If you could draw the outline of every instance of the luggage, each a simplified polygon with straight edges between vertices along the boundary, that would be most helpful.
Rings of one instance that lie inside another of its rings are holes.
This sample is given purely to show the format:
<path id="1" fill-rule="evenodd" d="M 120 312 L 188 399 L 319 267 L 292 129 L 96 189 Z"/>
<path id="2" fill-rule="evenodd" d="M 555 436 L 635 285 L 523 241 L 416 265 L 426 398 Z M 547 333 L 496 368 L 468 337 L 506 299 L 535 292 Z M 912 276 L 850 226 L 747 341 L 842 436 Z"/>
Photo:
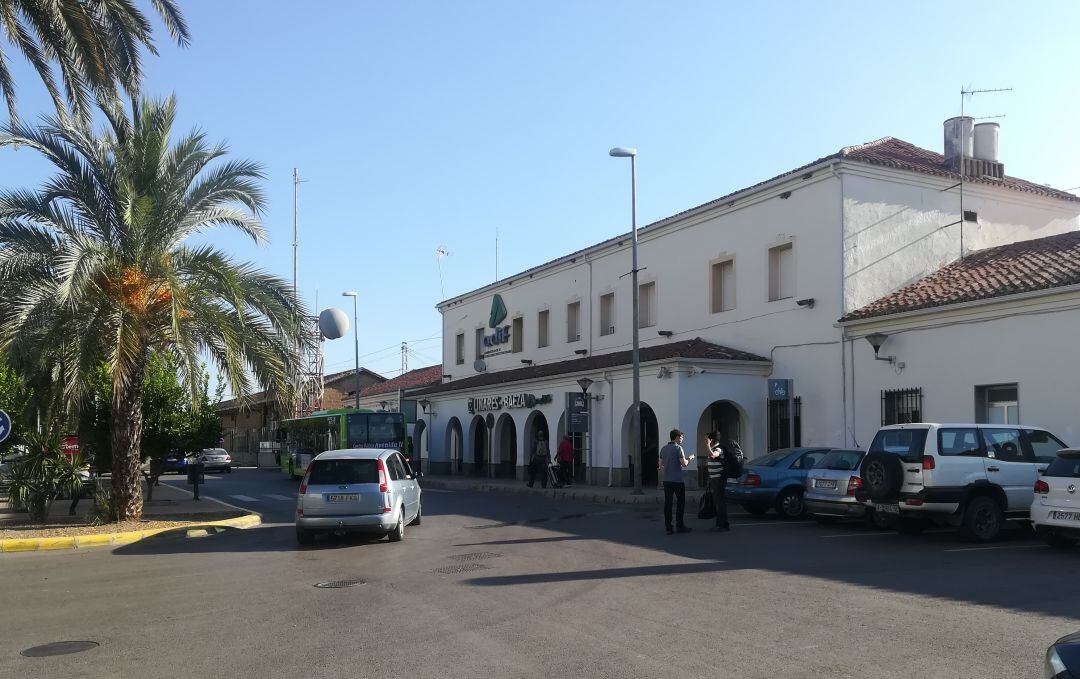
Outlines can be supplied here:
<path id="1" fill-rule="evenodd" d="M 559 479 L 558 468 L 557 466 L 549 464 L 547 467 L 547 472 L 549 476 L 549 481 L 553 488 L 560 488 L 562 485 Z"/>
<path id="2" fill-rule="evenodd" d="M 702 495 L 699 501 L 698 519 L 712 519 L 716 517 L 716 510 L 713 495 L 711 491 L 705 491 Z"/>

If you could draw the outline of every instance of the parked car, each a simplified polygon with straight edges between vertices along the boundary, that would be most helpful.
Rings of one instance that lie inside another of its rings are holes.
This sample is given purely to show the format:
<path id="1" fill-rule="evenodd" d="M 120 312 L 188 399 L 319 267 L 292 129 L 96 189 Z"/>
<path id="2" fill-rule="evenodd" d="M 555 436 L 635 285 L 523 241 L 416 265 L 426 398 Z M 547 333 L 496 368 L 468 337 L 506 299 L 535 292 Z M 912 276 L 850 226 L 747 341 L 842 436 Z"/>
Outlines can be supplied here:
<path id="1" fill-rule="evenodd" d="M 1080 497 L 1077 492 L 1080 488 L 1080 449 L 1064 449 L 1059 451 L 1055 460 L 1051 462 L 1034 485 L 1034 498 L 1031 508 L 1031 521 L 1037 533 L 1049 544 L 1056 547 L 1072 547 L 1080 540 Z"/>
<path id="2" fill-rule="evenodd" d="M 365 532 L 386 534 L 394 542 L 403 540 L 406 525 L 420 525 L 422 518 L 421 488 L 417 482 L 418 474 L 411 471 L 398 451 L 381 449 L 355 449 L 323 452 L 314 458 L 303 477 L 298 493 L 295 522 L 297 541 L 301 544 L 312 544 L 317 533 Z"/>
<path id="3" fill-rule="evenodd" d="M 195 456 L 195 461 L 200 462 L 204 465 L 204 471 L 220 470 L 231 473 L 232 469 L 232 458 L 226 450 L 221 448 L 210 448 L 204 450 Z"/>
<path id="4" fill-rule="evenodd" d="M 886 527 L 886 520 L 858 501 L 856 495 L 862 487 L 862 480 L 857 471 L 866 452 L 859 450 L 834 449 L 830 451 L 808 472 L 805 484 L 804 500 L 808 511 L 813 514 L 815 520 L 823 524 L 832 523 L 842 518 L 864 518 L 871 527 L 880 528 Z"/>
<path id="5" fill-rule="evenodd" d="M 742 505 L 751 514 L 763 514 L 774 508 L 781 517 L 788 519 L 801 518 L 807 509 L 804 502 L 805 482 L 808 471 L 832 449 L 821 447 L 800 447 L 780 449 L 746 463 L 742 475 L 736 479 L 729 479 L 727 489 L 728 500 Z"/>
<path id="6" fill-rule="evenodd" d="M 1059 639 L 1047 649 L 1044 664 L 1044 679 L 1080 679 L 1080 631 Z"/>
<path id="7" fill-rule="evenodd" d="M 894 516 L 901 533 L 918 533 L 931 523 L 958 526 L 966 537 L 979 543 L 998 539 L 1007 519 L 1029 520 L 1035 480 L 1065 445 L 1044 428 L 1013 425 L 919 423 L 887 426 L 879 429 L 859 469 L 864 488 L 857 496 L 876 512 Z"/>
<path id="8" fill-rule="evenodd" d="M 168 454 L 164 459 L 164 473 L 174 472 L 178 474 L 187 474 L 188 458 L 182 453 L 174 452 Z"/>

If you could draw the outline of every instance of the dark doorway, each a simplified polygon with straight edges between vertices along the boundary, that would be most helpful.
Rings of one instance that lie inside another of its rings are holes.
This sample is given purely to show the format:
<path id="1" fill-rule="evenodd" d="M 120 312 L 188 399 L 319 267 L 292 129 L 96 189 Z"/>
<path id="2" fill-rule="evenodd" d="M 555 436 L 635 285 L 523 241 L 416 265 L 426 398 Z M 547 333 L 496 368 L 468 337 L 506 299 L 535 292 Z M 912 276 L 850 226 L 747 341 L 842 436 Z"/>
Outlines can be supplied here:
<path id="1" fill-rule="evenodd" d="M 510 414 L 503 413 L 496 424 L 495 433 L 495 445 L 498 461 L 495 472 L 495 476 L 505 478 L 514 478 L 518 459 L 516 426 Z"/>
<path id="2" fill-rule="evenodd" d="M 483 476 L 487 475 L 488 452 L 488 443 L 489 431 L 482 417 L 476 417 L 473 421 L 471 434 L 473 451 L 473 459 L 471 473 L 478 476 Z"/>

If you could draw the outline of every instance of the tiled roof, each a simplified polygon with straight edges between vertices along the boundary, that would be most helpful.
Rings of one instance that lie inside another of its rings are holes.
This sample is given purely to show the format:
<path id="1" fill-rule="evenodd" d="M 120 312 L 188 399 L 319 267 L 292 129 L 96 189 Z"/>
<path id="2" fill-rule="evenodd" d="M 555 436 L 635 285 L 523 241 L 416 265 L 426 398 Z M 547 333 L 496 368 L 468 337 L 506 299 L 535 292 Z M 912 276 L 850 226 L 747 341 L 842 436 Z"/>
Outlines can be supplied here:
<path id="1" fill-rule="evenodd" d="M 242 404 L 249 407 L 270 401 L 269 392 L 261 391 L 249 395 Z M 346 377 L 352 377 L 355 373 L 354 369 L 347 370 L 325 375 L 323 380 L 325 385 L 339 381 Z M 236 408 L 241 407 L 241 399 L 233 397 L 220 402 L 217 407 L 217 411 L 225 411 Z M 378 382 L 384 382 L 388 379 L 366 368 L 360 368 L 361 374 L 366 374 Z"/>
<path id="2" fill-rule="evenodd" d="M 345 370 L 330 374 L 324 376 L 323 380 L 324 384 L 335 382 L 347 377 L 355 377 L 355 370 L 351 368 Z M 379 382 L 385 382 L 387 378 L 366 368 L 361 367 L 360 372 L 369 376 Z"/>
<path id="3" fill-rule="evenodd" d="M 381 394 L 395 392 L 399 390 L 418 388 L 439 383 L 442 375 L 442 364 L 423 368 L 415 369 L 381 383 L 361 389 L 361 398 Z"/>
<path id="4" fill-rule="evenodd" d="M 665 225 L 685 215 L 731 202 L 737 196 L 790 176 L 797 175 L 823 163 L 841 160 L 895 168 L 960 181 L 961 175 L 950 167 L 942 155 L 894 137 L 885 137 L 880 139 L 859 145 L 844 147 L 837 152 L 817 159 L 794 169 L 659 220 L 639 228 L 639 234 Z M 1030 194 L 1073 202 L 1080 202 L 1080 196 L 1014 177 L 1005 176 L 1003 180 L 964 176 L 965 183 L 974 183 L 997 186 Z M 493 288 L 523 276 L 537 272 L 562 261 L 571 260 L 590 250 L 626 240 L 628 234 L 621 234 L 602 242 L 595 244 L 499 280 L 487 286 L 461 294 L 440 302 L 438 306 L 482 290 Z"/>
<path id="5" fill-rule="evenodd" d="M 844 316 L 840 322 L 845 322 L 998 297 L 1080 284 L 1080 231 L 1076 231 L 977 251 L 917 281 Z"/>
<path id="6" fill-rule="evenodd" d="M 507 382 L 514 382 L 548 377 L 577 372 L 601 370 L 632 364 L 632 352 L 627 350 L 550 363 L 488 373 L 483 373 L 434 386 L 410 392 L 410 396 L 415 396 L 474 388 Z M 646 362 L 676 358 L 768 362 L 766 358 L 749 353 L 714 344 L 699 338 L 640 348 L 640 362 Z"/>

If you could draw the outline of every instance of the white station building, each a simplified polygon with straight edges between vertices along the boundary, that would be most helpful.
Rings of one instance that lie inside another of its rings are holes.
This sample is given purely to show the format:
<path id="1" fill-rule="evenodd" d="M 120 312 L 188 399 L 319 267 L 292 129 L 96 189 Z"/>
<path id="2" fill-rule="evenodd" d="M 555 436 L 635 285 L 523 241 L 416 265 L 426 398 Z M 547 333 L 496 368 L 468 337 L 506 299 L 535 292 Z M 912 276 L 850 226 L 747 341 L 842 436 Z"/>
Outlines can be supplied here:
<path id="1" fill-rule="evenodd" d="M 438 304 L 443 321 L 443 383 L 409 392 L 419 405 L 413 440 L 427 472 L 523 478 L 539 431 L 545 431 L 553 451 L 561 437 L 587 423 L 589 435 L 573 433 L 579 480 L 595 484 L 630 485 L 632 437 L 640 437 L 645 485 L 656 484 L 656 453 L 674 426 L 687 432 L 686 450 L 695 452 L 706 430 L 736 438 L 750 457 L 787 445 L 866 446 L 881 424 L 902 421 L 997 421 L 1045 425 L 1070 444 L 1080 444 L 1080 420 L 1073 396 L 1080 369 L 1071 349 L 1080 326 L 1080 197 L 1006 175 L 998 156 L 998 125 L 958 117 L 945 122 L 945 155 L 890 137 L 852 147 L 639 229 L 642 431 L 632 432 L 630 235 L 616 237 Z"/>

